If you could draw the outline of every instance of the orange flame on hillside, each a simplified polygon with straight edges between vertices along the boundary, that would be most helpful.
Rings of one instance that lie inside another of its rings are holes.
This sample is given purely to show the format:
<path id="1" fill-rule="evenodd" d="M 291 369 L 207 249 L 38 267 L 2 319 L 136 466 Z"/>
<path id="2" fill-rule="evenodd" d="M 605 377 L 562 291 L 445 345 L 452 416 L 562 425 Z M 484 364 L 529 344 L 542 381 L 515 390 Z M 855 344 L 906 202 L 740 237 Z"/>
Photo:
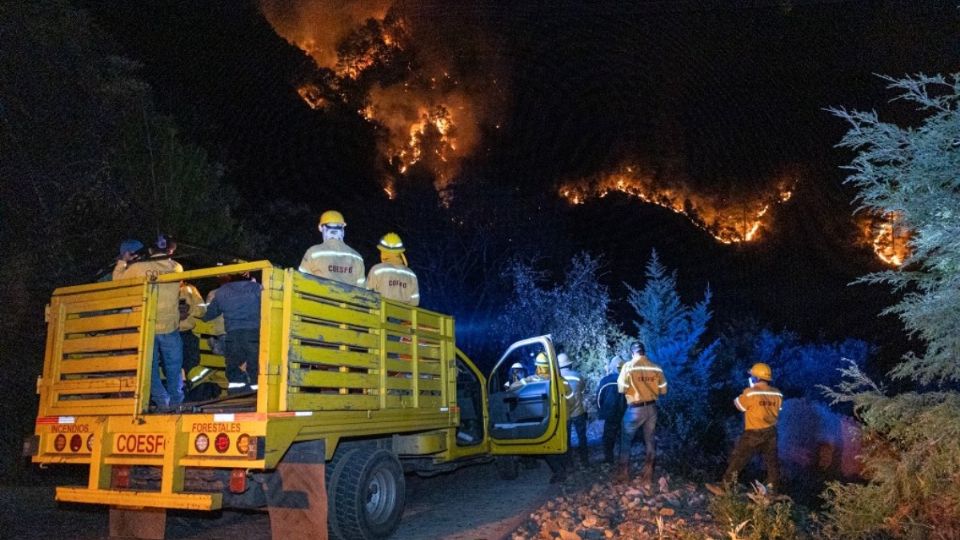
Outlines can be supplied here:
<path id="1" fill-rule="evenodd" d="M 862 215 L 858 221 L 861 234 L 861 243 L 872 249 L 879 259 L 889 266 L 900 267 L 909 256 L 911 252 L 909 244 L 911 233 L 907 228 L 901 225 L 901 217 L 896 213 L 889 213 L 882 215 Z"/>
<path id="2" fill-rule="evenodd" d="M 356 82 L 364 78 L 376 66 L 390 65 L 402 53 L 412 55 L 415 61 L 402 64 L 404 80 L 391 80 L 387 83 L 364 81 L 363 88 L 370 88 L 362 98 L 364 103 L 358 112 L 363 118 L 382 129 L 380 151 L 396 176 L 408 175 L 416 165 L 434 175 L 436 189 L 441 190 L 448 186 L 459 172 L 462 160 L 469 155 L 479 141 L 485 99 L 479 95 L 469 96 L 447 67 L 440 63 L 441 54 L 417 54 L 413 42 L 414 32 L 399 12 L 403 5 L 394 6 L 392 0 L 298 0 L 294 1 L 260 0 L 263 14 L 278 34 L 311 56 L 319 69 L 331 70 L 333 77 L 324 77 L 322 82 L 302 83 L 297 90 L 304 102 L 313 109 L 325 109 L 331 105 L 331 97 L 348 102 L 344 88 L 357 87 Z M 392 179 L 384 179 L 385 190 L 391 198 L 397 193 Z"/>
<path id="3" fill-rule="evenodd" d="M 634 167 L 628 166 L 617 172 L 605 175 L 593 181 L 580 181 L 563 184 L 558 193 L 572 204 L 582 204 L 591 198 L 602 198 L 613 192 L 619 192 L 639 199 L 644 202 L 657 205 L 684 216 L 701 229 L 708 233 L 721 243 L 731 244 L 756 241 L 764 229 L 770 229 L 772 222 L 771 207 L 784 203 L 791 198 L 797 182 L 795 178 L 784 178 L 779 181 L 775 190 L 735 202 L 724 201 L 721 197 L 709 197 L 679 186 L 663 187 L 652 176 L 641 173 Z"/>

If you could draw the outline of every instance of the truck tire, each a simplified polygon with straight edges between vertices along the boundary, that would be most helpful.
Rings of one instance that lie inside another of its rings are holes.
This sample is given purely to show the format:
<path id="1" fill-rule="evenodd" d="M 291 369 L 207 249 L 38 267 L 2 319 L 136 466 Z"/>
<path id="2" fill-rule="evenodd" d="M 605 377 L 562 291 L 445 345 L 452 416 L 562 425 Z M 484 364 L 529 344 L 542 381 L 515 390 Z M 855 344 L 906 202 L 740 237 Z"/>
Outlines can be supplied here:
<path id="1" fill-rule="evenodd" d="M 497 471 L 499 477 L 504 480 L 515 480 L 519 475 L 519 468 L 520 460 L 515 456 L 498 456 L 495 461 L 495 464 Z"/>
<path id="2" fill-rule="evenodd" d="M 397 527 L 402 516 L 405 500 L 405 481 L 401 465 L 397 457 L 388 450 L 373 448 L 357 448 L 348 451 L 330 463 L 328 490 L 329 504 L 328 525 L 330 537 L 346 540 L 383 538 L 390 535 Z"/>

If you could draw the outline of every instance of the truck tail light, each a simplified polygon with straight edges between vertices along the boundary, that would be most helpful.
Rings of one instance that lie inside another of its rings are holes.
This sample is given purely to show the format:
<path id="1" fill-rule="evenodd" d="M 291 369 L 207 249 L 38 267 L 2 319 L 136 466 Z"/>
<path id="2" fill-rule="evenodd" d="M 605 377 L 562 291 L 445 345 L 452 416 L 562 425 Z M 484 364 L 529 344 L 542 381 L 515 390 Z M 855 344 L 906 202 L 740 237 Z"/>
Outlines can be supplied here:
<path id="1" fill-rule="evenodd" d="M 247 477 L 245 469 L 232 469 L 231 472 L 229 484 L 229 489 L 231 493 L 239 494 L 245 492 L 247 489 Z"/>
<path id="2" fill-rule="evenodd" d="M 111 487 L 117 489 L 125 489 L 129 488 L 130 482 L 130 466 L 126 465 L 115 465 L 111 467 Z"/>

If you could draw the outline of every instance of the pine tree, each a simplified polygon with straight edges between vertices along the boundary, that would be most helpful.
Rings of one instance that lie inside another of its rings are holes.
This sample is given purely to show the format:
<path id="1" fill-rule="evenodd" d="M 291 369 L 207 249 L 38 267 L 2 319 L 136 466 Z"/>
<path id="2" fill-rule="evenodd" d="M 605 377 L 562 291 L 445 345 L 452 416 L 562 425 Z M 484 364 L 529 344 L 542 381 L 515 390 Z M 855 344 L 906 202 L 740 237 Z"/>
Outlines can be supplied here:
<path id="1" fill-rule="evenodd" d="M 960 73 L 949 77 L 920 75 L 901 79 L 885 78 L 899 93 L 898 99 L 914 103 L 924 118 L 918 126 L 903 127 L 880 121 L 876 112 L 831 111 L 852 126 L 839 145 L 858 151 L 849 169 L 853 171 L 847 181 L 859 189 L 860 208 L 894 217 L 911 231 L 911 254 L 900 269 L 866 276 L 861 282 L 890 284 L 903 298 L 885 312 L 897 314 L 909 332 L 923 341 L 926 350 L 907 354 L 890 373 L 891 378 L 916 385 L 917 390 L 891 395 L 854 365 L 844 370 L 844 382 L 827 392 L 836 402 L 851 402 L 864 425 L 863 463 L 867 484 L 832 484 L 827 491 L 828 512 L 824 515 L 825 535 L 848 538 L 872 538 L 883 534 L 899 538 L 960 538 L 960 394 L 955 389 L 960 376 L 960 185 Z"/>
<path id="2" fill-rule="evenodd" d="M 710 370 L 716 356 L 718 340 L 702 346 L 701 342 L 712 316 L 709 306 L 712 294 L 708 285 L 705 291 L 703 300 L 691 306 L 683 304 L 676 289 L 676 271 L 670 272 L 660 261 L 655 249 L 646 267 L 644 288 L 638 290 L 628 286 L 628 301 L 640 319 L 634 322 L 648 357 L 663 368 L 669 384 L 668 394 L 659 401 L 664 425 L 668 428 L 679 444 L 677 455 L 704 455 L 699 451 L 692 454 L 686 451 L 705 447 L 702 443 L 713 436 L 712 416 L 706 397 L 710 389 L 716 386 L 710 381 Z M 685 459 L 679 464 L 690 465 L 690 460 Z"/>

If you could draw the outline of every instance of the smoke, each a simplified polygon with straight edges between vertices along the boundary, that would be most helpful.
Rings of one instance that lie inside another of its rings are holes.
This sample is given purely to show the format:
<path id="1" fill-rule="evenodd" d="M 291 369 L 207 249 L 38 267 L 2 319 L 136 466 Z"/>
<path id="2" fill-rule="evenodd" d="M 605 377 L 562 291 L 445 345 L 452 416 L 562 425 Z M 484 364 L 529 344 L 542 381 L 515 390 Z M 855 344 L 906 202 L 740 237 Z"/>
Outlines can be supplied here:
<path id="1" fill-rule="evenodd" d="M 383 186 L 392 197 L 399 183 L 415 169 L 432 175 L 436 189 L 442 190 L 454 182 L 465 160 L 472 155 L 481 141 L 484 126 L 495 126 L 506 96 L 499 76 L 504 66 L 497 49 L 486 40 L 468 7 L 434 12 L 418 5 L 380 1 L 318 0 L 261 0 L 262 13 L 278 34 L 313 57 L 317 70 L 298 84 L 297 92 L 310 107 L 322 110 L 335 104 L 352 107 L 376 128 L 384 171 Z M 469 29 L 470 39 L 462 38 Z"/>

